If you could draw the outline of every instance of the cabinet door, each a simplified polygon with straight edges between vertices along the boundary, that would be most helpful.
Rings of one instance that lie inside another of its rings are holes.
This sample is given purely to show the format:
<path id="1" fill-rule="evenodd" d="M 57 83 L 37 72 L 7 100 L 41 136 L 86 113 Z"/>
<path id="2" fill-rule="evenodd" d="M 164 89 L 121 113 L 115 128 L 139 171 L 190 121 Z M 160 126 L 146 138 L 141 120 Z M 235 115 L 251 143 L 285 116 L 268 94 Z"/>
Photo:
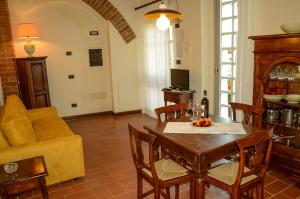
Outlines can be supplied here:
<path id="1" fill-rule="evenodd" d="M 30 72 L 32 84 L 33 102 L 33 108 L 37 108 L 50 106 L 50 100 L 48 84 L 47 74 L 45 62 L 44 60 L 36 60 L 34 61 L 30 61 Z"/>

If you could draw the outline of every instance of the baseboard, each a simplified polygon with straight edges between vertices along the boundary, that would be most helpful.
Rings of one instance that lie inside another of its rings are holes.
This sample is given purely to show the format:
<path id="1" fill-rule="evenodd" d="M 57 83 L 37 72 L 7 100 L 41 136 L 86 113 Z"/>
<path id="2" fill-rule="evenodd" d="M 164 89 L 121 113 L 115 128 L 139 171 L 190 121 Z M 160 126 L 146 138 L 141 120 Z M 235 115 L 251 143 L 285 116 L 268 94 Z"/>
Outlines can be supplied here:
<path id="1" fill-rule="evenodd" d="M 135 110 L 122 112 L 117 112 L 115 113 L 114 111 L 113 115 L 116 116 L 121 116 L 133 114 L 141 114 L 142 112 L 140 108 L 139 110 Z"/>
<path id="2" fill-rule="evenodd" d="M 78 115 L 63 117 L 63 119 L 67 121 L 74 120 L 89 118 L 100 116 L 107 115 L 113 115 L 113 112 L 111 111 L 104 111 L 106 112 L 101 112 L 86 114 Z"/>
<path id="3" fill-rule="evenodd" d="M 106 115 L 121 116 L 133 114 L 140 114 L 143 112 L 140 110 L 131 110 L 133 111 L 117 112 L 109 111 L 101 112 L 86 114 L 78 115 L 63 117 L 64 120 L 67 121 L 83 119 L 88 118 L 92 118 L 94 117 Z"/>

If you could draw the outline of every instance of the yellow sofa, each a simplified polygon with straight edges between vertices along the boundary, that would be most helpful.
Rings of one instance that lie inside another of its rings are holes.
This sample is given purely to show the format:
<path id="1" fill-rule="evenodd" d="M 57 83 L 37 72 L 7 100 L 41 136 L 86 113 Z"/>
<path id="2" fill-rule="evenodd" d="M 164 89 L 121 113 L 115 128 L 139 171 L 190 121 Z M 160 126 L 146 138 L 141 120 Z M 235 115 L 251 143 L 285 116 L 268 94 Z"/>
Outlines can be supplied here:
<path id="1" fill-rule="evenodd" d="M 0 133 L 0 164 L 42 155 L 45 160 L 49 175 L 46 179 L 47 185 L 53 184 L 75 178 L 81 177 L 85 175 L 82 141 L 81 137 L 72 132 L 62 118 L 58 117 L 56 109 L 54 107 L 50 107 L 27 110 L 19 98 L 15 95 L 7 96 L 5 106 L 1 108 L 0 121 L 1 126 Z"/>

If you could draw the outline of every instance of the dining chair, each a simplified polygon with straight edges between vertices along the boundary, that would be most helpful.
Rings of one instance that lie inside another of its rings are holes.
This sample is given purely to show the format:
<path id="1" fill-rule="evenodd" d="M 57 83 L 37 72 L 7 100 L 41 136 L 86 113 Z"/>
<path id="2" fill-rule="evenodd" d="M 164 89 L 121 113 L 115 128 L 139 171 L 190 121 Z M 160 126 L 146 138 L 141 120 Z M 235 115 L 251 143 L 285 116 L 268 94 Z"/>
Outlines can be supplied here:
<path id="1" fill-rule="evenodd" d="M 207 174 L 203 178 L 201 190 L 204 195 L 204 188 L 206 183 L 214 185 L 230 193 L 231 194 L 231 198 L 236 199 L 240 198 L 242 193 L 243 195 L 246 191 L 248 197 L 253 196 L 253 189 L 256 188 L 256 195 L 257 199 L 263 198 L 264 179 L 267 169 L 269 165 L 272 144 L 273 129 L 267 130 L 257 130 L 255 133 L 248 136 L 240 139 L 236 141 L 237 147 L 238 145 L 240 151 L 239 153 L 240 157 L 239 161 L 234 160 L 222 165 L 208 170 Z"/>
<path id="2" fill-rule="evenodd" d="M 137 193 L 137 198 L 141 199 L 153 193 L 154 193 L 154 199 L 159 199 L 161 195 L 165 198 L 170 199 L 170 187 L 175 185 L 175 198 L 178 199 L 179 197 L 179 184 L 190 182 L 190 198 L 193 199 L 194 197 L 194 174 L 189 170 L 180 165 L 174 161 L 170 159 L 157 159 L 158 155 L 154 151 L 154 145 L 156 138 L 156 136 L 139 131 L 129 124 L 128 124 L 130 140 L 132 154 L 137 173 L 137 182 L 138 186 Z M 151 190 L 143 193 L 143 179 L 147 181 L 154 188 Z M 146 146 L 148 150 L 147 159 L 142 151 L 146 151 L 145 148 Z M 167 191 L 161 191 L 165 189 Z"/>
<path id="3" fill-rule="evenodd" d="M 258 118 L 261 118 L 264 111 L 264 109 L 259 108 L 252 105 L 245 104 L 241 103 L 230 102 L 229 104 L 230 104 L 232 111 L 232 120 L 237 121 L 237 110 L 241 110 L 243 113 L 243 118 L 242 123 L 243 123 L 256 127 L 260 128 L 262 125 L 261 119 Z"/>
<path id="4" fill-rule="evenodd" d="M 162 121 L 162 115 L 165 114 L 165 121 L 169 121 L 173 119 L 185 117 L 186 111 L 187 113 L 188 105 L 189 104 L 182 103 L 180 104 L 170 105 L 157 108 L 155 110 L 158 120 L 158 123 L 161 123 Z"/>
<path id="5" fill-rule="evenodd" d="M 156 114 L 158 119 L 158 124 L 162 123 L 162 116 L 164 113 L 165 117 L 164 121 L 170 121 L 174 119 L 181 118 L 185 117 L 188 107 L 188 104 L 182 103 L 178 104 L 177 104 L 160 107 L 155 109 Z M 161 146 L 161 153 L 162 157 L 169 158 L 173 159 L 174 160 L 184 166 L 190 166 L 187 161 L 180 157 L 176 157 L 178 156 L 173 152 L 173 153 L 167 149 Z"/>

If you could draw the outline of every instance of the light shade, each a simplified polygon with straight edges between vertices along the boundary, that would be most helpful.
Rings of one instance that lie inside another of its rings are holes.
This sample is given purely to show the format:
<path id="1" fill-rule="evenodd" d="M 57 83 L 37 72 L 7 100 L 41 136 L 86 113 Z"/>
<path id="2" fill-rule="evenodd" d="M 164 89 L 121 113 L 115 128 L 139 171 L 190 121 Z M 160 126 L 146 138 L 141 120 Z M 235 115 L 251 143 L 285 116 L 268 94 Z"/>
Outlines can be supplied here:
<path id="1" fill-rule="evenodd" d="M 166 4 L 163 3 L 159 5 L 159 9 L 148 12 L 145 14 L 144 15 L 145 18 L 153 19 L 157 19 L 158 18 L 163 14 L 169 19 L 173 19 L 181 17 L 183 15 L 180 12 L 168 9 L 166 5 Z"/>
<path id="2" fill-rule="evenodd" d="M 37 29 L 35 25 L 32 23 L 22 23 L 17 26 L 16 35 L 17 38 L 37 38 L 41 35 L 40 34 Z"/>

